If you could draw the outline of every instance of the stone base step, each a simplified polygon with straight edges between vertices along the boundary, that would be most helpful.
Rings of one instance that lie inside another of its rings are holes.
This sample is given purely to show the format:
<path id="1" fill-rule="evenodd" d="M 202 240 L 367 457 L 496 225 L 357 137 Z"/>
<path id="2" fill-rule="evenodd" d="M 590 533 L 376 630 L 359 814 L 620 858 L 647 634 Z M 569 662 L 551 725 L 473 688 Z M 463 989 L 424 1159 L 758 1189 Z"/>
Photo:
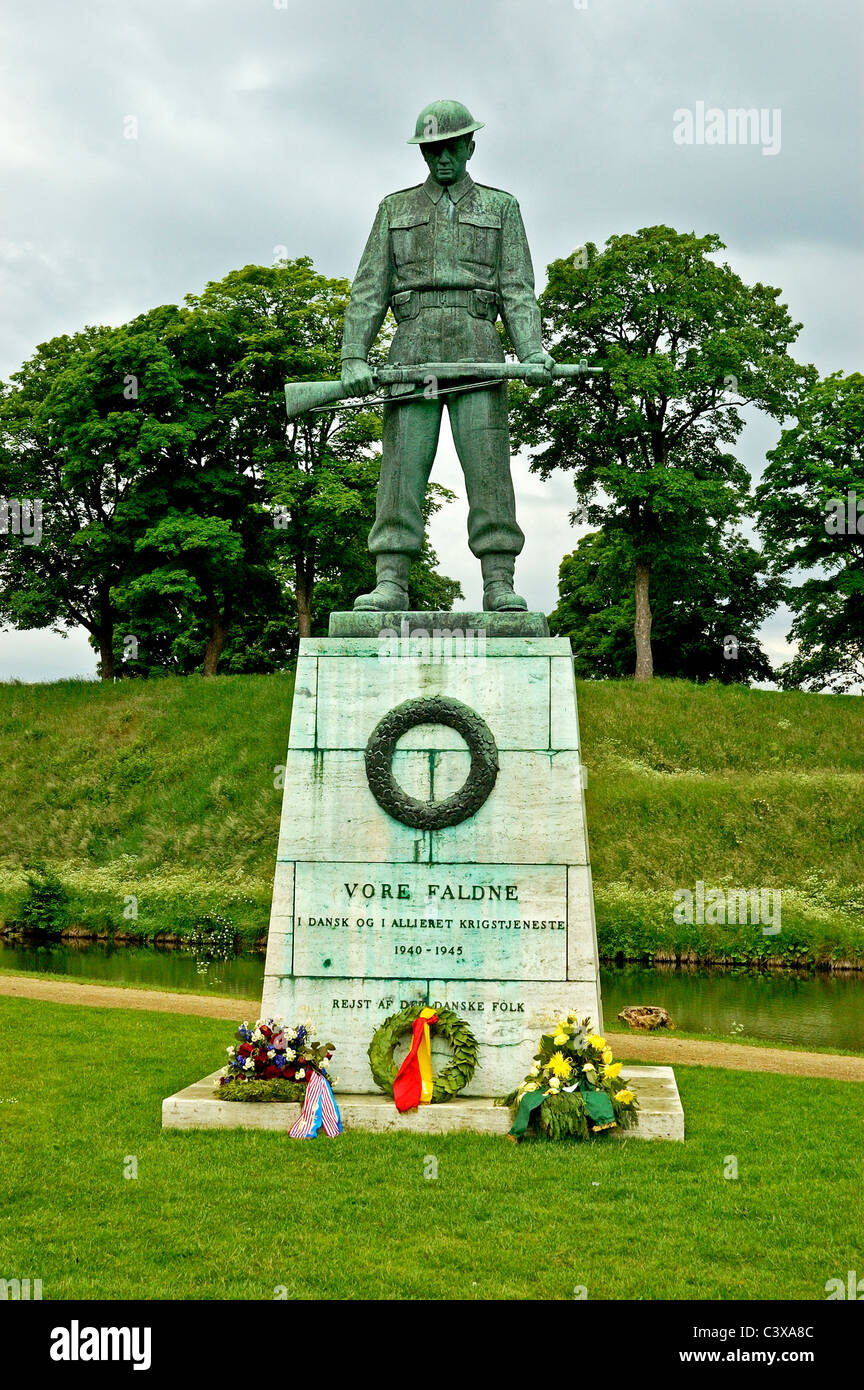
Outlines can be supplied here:
<path id="1" fill-rule="evenodd" d="M 495 1105 L 493 1099 L 457 1097 L 450 1102 L 421 1107 L 414 1111 L 399 1114 L 391 1098 L 380 1094 L 336 1094 L 344 1130 L 364 1130 L 380 1133 L 400 1131 L 434 1134 L 462 1131 L 505 1136 L 513 1121 L 509 1109 Z M 299 1103 L 226 1102 L 212 1094 L 221 1073 L 217 1071 L 162 1101 L 162 1126 L 166 1129 L 199 1129 L 244 1128 L 287 1132 L 300 1113 Z M 684 1140 L 684 1115 L 672 1067 L 648 1066 L 622 1069 L 621 1077 L 631 1083 L 641 1102 L 636 1127 L 610 1132 L 617 1138 Z"/>
<path id="2" fill-rule="evenodd" d="M 519 611 L 501 612 L 454 611 L 409 611 L 377 612 L 369 610 L 353 610 L 349 612 L 331 612 L 329 623 L 329 637 L 378 638 L 382 632 L 404 636 L 418 633 L 428 635 L 448 631 L 456 633 L 483 633 L 490 637 L 549 637 L 549 631 L 545 614 L 538 612 Z"/>

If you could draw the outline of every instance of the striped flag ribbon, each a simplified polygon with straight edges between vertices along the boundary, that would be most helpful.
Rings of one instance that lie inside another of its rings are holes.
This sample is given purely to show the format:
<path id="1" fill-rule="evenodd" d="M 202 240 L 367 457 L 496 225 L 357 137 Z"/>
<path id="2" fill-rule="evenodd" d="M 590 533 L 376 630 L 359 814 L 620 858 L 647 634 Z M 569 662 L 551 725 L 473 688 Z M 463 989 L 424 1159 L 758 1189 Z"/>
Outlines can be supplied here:
<path id="1" fill-rule="evenodd" d="M 393 1091 L 396 1108 L 401 1112 L 431 1103 L 434 1085 L 431 1057 L 430 1027 L 438 1022 L 438 1014 L 431 1008 L 425 1007 L 412 1024 L 412 1045 L 394 1081 Z"/>
<path id="2" fill-rule="evenodd" d="M 328 1080 L 317 1072 L 313 1072 L 308 1081 L 301 1114 L 289 1131 L 290 1137 L 303 1139 L 316 1137 L 321 1126 L 328 1137 L 335 1137 L 342 1132 L 341 1118 Z"/>

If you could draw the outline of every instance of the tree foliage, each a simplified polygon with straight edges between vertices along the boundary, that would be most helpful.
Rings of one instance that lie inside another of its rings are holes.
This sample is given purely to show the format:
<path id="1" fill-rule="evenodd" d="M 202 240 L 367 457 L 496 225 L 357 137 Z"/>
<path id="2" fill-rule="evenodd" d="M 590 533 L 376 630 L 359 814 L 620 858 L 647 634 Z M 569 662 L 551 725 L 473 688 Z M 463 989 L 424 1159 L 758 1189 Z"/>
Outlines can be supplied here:
<path id="1" fill-rule="evenodd" d="M 652 674 L 650 595 L 674 555 L 682 569 L 699 562 L 710 528 L 727 529 L 741 516 L 750 486 L 747 472 L 729 450 L 744 426 L 740 408 L 750 403 L 778 418 L 786 415 L 813 370 L 799 366 L 787 352 L 799 329 L 779 300 L 780 291 L 758 283 L 749 287 L 717 256 L 724 246 L 717 235 L 697 236 L 656 225 L 631 235 L 610 237 L 601 253 L 593 243 L 550 266 L 548 283 L 540 298 L 546 339 L 558 361 L 587 359 L 606 371 L 573 383 L 513 388 L 515 441 L 533 451 L 532 469 L 547 478 L 557 469 L 572 471 L 579 506 L 573 516 L 615 533 L 617 553 L 626 553 L 633 593 L 636 678 Z"/>
<path id="2" fill-rule="evenodd" d="M 795 615 L 788 639 L 798 641 L 798 655 L 779 669 L 778 678 L 783 685 L 844 691 L 864 685 L 864 375 L 835 373 L 812 385 L 800 403 L 795 424 L 784 431 L 777 446 L 768 454 L 768 464 L 756 493 L 760 530 L 776 574 L 805 573 L 802 584 L 788 588 L 786 597 Z"/>
<path id="3" fill-rule="evenodd" d="M 156 474 L 170 474 L 192 445 L 194 432 L 183 412 L 181 382 L 163 334 L 175 310 L 157 310 L 122 329 L 92 328 L 42 344 L 3 391 L 0 409 L 4 461 L 0 495 L 42 500 L 43 532 L 40 544 L 29 546 L 8 536 L 0 549 L 0 618 L 20 628 L 84 626 L 98 650 L 103 676 L 110 678 L 115 672 L 115 634 L 120 615 L 115 591 L 130 572 L 137 537 L 147 523 L 139 502 L 143 492 L 151 489 Z"/>

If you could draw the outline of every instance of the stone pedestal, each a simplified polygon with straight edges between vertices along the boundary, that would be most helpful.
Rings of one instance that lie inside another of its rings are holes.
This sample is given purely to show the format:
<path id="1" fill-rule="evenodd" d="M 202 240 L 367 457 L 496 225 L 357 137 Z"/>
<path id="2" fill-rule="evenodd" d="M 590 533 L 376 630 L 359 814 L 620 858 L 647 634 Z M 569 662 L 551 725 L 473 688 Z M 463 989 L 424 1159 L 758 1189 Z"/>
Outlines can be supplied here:
<path id="1" fill-rule="evenodd" d="M 550 638 L 541 614 L 333 614 L 329 638 L 300 641 L 261 1013 L 314 1022 L 319 1039 L 335 1043 L 336 1092 L 375 1093 L 366 1055 L 373 1032 L 387 1016 L 414 1001 L 451 1008 L 466 1020 L 480 1043 L 479 1065 L 464 1095 L 490 1098 L 512 1089 L 529 1069 L 540 1033 L 570 1010 L 603 1028 L 572 658 L 568 640 Z M 387 716 L 408 701 L 431 701 L 416 712 L 457 708 L 471 715 L 464 730 L 442 722 L 416 722 L 394 743 L 391 766 L 396 793 L 422 804 L 453 799 L 459 817 L 473 786 L 479 786 L 480 805 L 452 825 L 407 824 L 401 800 L 394 808 L 370 774 L 366 748 L 377 729 L 377 766 L 390 763 Z"/>

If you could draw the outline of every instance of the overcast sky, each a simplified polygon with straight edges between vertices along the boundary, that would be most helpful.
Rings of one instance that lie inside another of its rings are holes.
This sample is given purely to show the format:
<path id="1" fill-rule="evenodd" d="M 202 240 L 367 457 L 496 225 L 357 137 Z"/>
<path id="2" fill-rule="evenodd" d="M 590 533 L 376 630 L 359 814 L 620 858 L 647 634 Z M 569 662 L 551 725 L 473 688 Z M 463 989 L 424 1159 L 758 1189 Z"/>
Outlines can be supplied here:
<path id="1" fill-rule="evenodd" d="M 389 0 L 86 0 L 5 0 L 0 19 L 0 151 L 4 213 L 0 227 L 0 377 L 6 378 L 44 340 L 94 323 L 119 323 L 157 304 L 177 301 L 239 266 L 308 254 L 326 275 L 352 276 L 380 197 L 425 176 L 419 152 L 406 144 L 419 108 L 441 95 L 462 100 L 484 123 L 470 171 L 478 181 L 505 188 L 520 199 L 540 289 L 547 263 L 583 244 L 657 223 L 721 236 L 737 273 L 781 288 L 793 318 L 805 324 L 794 352 L 823 371 L 862 369 L 864 264 L 862 182 L 864 4 L 856 0 L 724 0 L 723 5 L 681 0 Z M 556 601 L 558 563 L 581 534 L 567 523 L 574 499 L 569 477 L 541 484 L 517 458 L 514 472 L 527 544 L 516 573 L 530 606 L 548 611 Z M 84 634 L 0 633 L 0 679 L 38 680 L 96 671 Z M 436 519 L 432 536 L 444 571 L 461 579 L 469 608 L 480 603 L 479 567 L 466 548 L 464 488 L 446 425 L 434 475 L 461 498 Z M 766 113 L 766 145 L 676 144 L 674 112 L 753 107 Z M 778 432 L 773 423 L 752 413 L 738 452 L 756 476 Z M 787 652 L 782 615 L 766 626 L 765 645 L 775 658 Z"/>

